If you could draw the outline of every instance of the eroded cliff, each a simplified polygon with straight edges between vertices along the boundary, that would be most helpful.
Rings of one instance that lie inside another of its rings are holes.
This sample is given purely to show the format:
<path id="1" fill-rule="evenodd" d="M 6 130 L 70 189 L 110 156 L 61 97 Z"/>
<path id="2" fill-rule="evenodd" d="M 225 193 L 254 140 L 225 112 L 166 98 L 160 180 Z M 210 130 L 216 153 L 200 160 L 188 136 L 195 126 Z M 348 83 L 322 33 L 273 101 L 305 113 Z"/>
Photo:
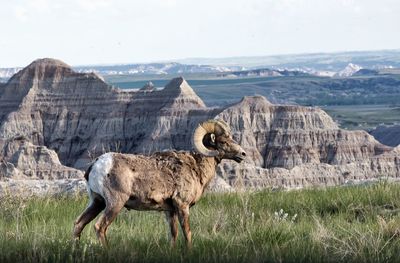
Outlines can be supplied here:
<path id="1" fill-rule="evenodd" d="M 76 73 L 65 63 L 51 59 L 42 59 L 34 62 L 11 78 L 7 84 L 0 87 L 0 146 L 2 161 L 0 172 L 2 177 L 28 177 L 46 179 L 80 178 L 81 171 L 63 165 L 84 169 L 92 159 L 106 151 L 115 151 L 135 153 L 150 153 L 157 150 L 172 149 L 191 150 L 191 133 L 199 122 L 212 118 L 223 119 L 231 126 L 235 139 L 250 153 L 246 164 L 238 165 L 231 161 L 224 161 L 219 168 L 219 175 L 232 186 L 242 183 L 245 187 L 298 187 L 312 185 L 327 185 L 340 184 L 351 178 L 355 180 L 373 178 L 381 176 L 399 177 L 399 165 L 398 152 L 377 142 L 371 135 L 362 131 L 348 131 L 339 129 L 335 122 L 319 108 L 270 104 L 266 98 L 260 96 L 246 97 L 236 104 L 223 108 L 208 108 L 183 78 L 175 78 L 162 90 L 147 87 L 137 91 L 126 91 L 110 86 L 95 74 Z"/>

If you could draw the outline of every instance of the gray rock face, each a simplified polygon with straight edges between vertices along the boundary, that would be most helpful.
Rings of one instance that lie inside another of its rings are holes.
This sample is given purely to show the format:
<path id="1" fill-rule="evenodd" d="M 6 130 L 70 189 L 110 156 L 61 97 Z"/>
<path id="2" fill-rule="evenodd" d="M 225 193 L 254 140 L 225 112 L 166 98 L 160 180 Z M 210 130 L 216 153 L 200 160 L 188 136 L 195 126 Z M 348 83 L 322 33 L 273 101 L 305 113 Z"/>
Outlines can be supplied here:
<path id="1" fill-rule="evenodd" d="M 16 136 L 23 136 L 36 145 L 44 145 L 56 151 L 62 163 L 84 169 L 88 161 L 95 156 L 107 151 L 138 152 L 148 153 L 153 151 L 172 148 L 185 149 L 190 142 L 191 131 L 198 122 L 209 117 L 215 116 L 214 110 L 207 109 L 202 101 L 193 91 L 184 79 L 180 78 L 174 79 L 162 91 L 142 92 L 126 92 L 113 88 L 105 83 L 94 74 L 87 74 L 75 73 L 66 65 L 58 61 L 45 59 L 36 61 L 18 73 L 3 89 L 3 95 L 0 99 L 0 104 L 13 94 L 14 89 L 22 89 L 24 96 L 4 113 L 4 119 L 0 127 L 0 136 L 7 140 Z"/>
<path id="2" fill-rule="evenodd" d="M 250 162 L 255 165 L 264 168 L 280 167 L 290 169 L 306 163 L 324 163 L 338 165 L 356 161 L 362 161 L 374 156 L 391 150 L 392 149 L 381 144 L 364 131 L 349 131 L 341 130 L 325 112 L 320 109 L 312 107 L 272 105 L 264 97 L 256 96 L 254 97 L 246 97 L 239 103 L 224 110 L 215 117 L 227 121 L 233 130 L 235 139 L 251 154 Z"/>
<path id="3" fill-rule="evenodd" d="M 3 160 L 1 160 L 0 163 L 0 180 L 3 180 L 9 178 L 21 178 L 22 176 L 21 172 L 17 169 L 15 167 L 12 163 L 7 162 Z"/>
<path id="4" fill-rule="evenodd" d="M 46 146 L 42 146 L 34 145 L 30 142 L 20 137 L 19 137 L 4 141 L 0 141 L 0 145 L 2 148 L 0 168 L 0 178 L 39 179 L 45 179 L 47 180 L 58 179 L 82 178 L 82 171 L 62 165 L 59 160 L 56 152 L 47 148 Z"/>
<path id="5" fill-rule="evenodd" d="M 168 149 L 191 150 L 191 134 L 199 122 L 212 118 L 223 119 L 231 126 L 234 137 L 248 152 L 249 158 L 245 164 L 238 165 L 232 161 L 223 161 L 218 170 L 219 177 L 210 188 L 229 191 L 233 187 L 299 187 L 311 185 L 330 185 L 341 184 L 352 178 L 356 180 L 383 176 L 398 177 L 400 164 L 397 150 L 381 144 L 366 132 L 341 130 L 325 112 L 317 108 L 294 106 L 273 105 L 262 96 L 246 97 L 237 104 L 224 108 L 208 108 L 183 78 L 175 78 L 162 90 L 148 88 L 137 91 L 124 91 L 111 87 L 95 74 L 76 73 L 67 65 L 57 60 L 43 59 L 34 62 L 14 76 L 6 85 L 0 87 L 0 178 L 31 178 L 50 180 L 82 177 L 82 172 L 64 165 L 85 169 L 89 162 L 102 153 L 109 151 L 136 153 L 150 153 L 154 151 Z"/>
<path id="6" fill-rule="evenodd" d="M 82 194 L 86 192 L 86 183 L 82 180 L 78 179 L 74 179 L 42 180 L 19 180 L 9 179 L 4 181 L 0 181 L 0 196 L 5 195 L 17 195 L 26 197 L 33 196 L 71 195 Z"/>
<path id="7" fill-rule="evenodd" d="M 332 165 L 325 163 L 314 163 L 312 162 L 299 165 L 291 169 L 288 169 L 279 167 L 266 169 L 249 164 L 245 164 L 241 165 L 224 163 L 220 171 L 220 176 L 234 188 L 249 188 L 260 189 L 265 188 L 294 189 L 306 187 L 321 186 L 331 186 L 349 184 L 353 184 L 364 181 L 372 181 L 380 179 L 393 178 L 398 180 L 400 176 L 400 152 L 391 151 L 387 153 L 372 157 L 361 161 L 351 162 L 339 165 Z"/>
<path id="8" fill-rule="evenodd" d="M 231 127 L 235 138 L 251 156 L 244 165 L 223 161 L 218 173 L 232 186 L 236 188 L 263 188 L 267 187 L 288 188 L 295 188 L 321 185 L 326 186 L 337 185 L 383 177 L 400 177 L 400 161 L 399 150 L 381 144 L 365 131 L 351 131 L 341 130 L 325 112 L 317 108 L 290 106 L 272 105 L 264 97 L 246 97 L 239 103 L 224 110 L 216 117 L 227 121 Z"/>

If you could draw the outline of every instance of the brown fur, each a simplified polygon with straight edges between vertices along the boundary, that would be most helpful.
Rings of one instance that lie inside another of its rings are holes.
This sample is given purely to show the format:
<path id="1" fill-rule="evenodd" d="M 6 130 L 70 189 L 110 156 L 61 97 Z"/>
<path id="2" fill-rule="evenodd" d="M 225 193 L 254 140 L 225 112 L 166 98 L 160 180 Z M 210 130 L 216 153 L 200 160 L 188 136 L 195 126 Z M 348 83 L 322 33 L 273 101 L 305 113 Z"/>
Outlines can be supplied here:
<path id="1" fill-rule="evenodd" d="M 94 218 L 105 206 L 105 210 L 95 225 L 96 234 L 103 245 L 106 245 L 106 231 L 108 227 L 123 207 L 138 210 L 152 210 L 165 211 L 171 230 L 171 242 L 174 246 L 178 234 L 177 223 L 178 218 L 188 246 L 191 247 L 191 233 L 189 223 L 189 208 L 199 200 L 208 184 L 214 176 L 217 164 L 224 158 L 233 159 L 240 161 L 244 158 L 245 152 L 234 142 L 230 136 L 223 136 L 227 138 L 216 138 L 222 144 L 214 146 L 221 154 L 216 157 L 206 157 L 197 153 L 171 151 L 154 153 L 150 156 L 114 153 L 113 158 L 113 166 L 104 182 L 103 190 L 104 198 L 92 192 L 94 198 L 91 204 L 75 222 L 74 237 L 79 238 L 84 226 Z"/>

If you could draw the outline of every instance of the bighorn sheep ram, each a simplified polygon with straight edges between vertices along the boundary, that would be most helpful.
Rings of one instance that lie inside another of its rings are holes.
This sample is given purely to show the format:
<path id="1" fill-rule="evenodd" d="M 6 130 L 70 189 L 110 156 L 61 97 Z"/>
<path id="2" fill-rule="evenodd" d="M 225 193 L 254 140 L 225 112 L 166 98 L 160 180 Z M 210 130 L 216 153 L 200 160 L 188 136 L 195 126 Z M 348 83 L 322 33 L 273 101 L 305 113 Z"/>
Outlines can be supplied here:
<path id="1" fill-rule="evenodd" d="M 192 142 L 197 152 L 171 151 L 155 153 L 149 156 L 117 153 L 107 153 L 100 156 L 89 168 L 85 174 L 90 198 L 90 202 L 87 208 L 75 221 L 73 234 L 75 239 L 79 239 L 83 228 L 103 210 L 105 210 L 96 223 L 94 227 L 98 238 L 103 245 L 107 246 L 106 233 L 107 229 L 123 207 L 138 210 L 152 210 L 165 211 L 170 226 L 171 236 L 171 243 L 174 247 L 178 234 L 177 221 L 179 220 L 188 247 L 191 247 L 191 232 L 189 224 L 189 208 L 199 200 L 208 184 L 215 175 L 216 167 L 222 159 L 232 159 L 239 163 L 245 158 L 246 152 L 233 140 L 229 127 L 225 122 L 218 120 L 210 120 L 200 124 L 193 133 Z"/>

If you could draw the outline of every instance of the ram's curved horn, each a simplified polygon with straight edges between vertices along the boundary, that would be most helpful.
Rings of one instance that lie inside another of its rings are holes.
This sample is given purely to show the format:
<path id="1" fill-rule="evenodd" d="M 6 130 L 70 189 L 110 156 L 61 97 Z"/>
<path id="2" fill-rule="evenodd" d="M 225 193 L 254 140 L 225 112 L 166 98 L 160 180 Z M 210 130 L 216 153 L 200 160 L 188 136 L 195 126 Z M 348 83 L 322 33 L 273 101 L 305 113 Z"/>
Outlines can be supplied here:
<path id="1" fill-rule="evenodd" d="M 206 148 L 203 143 L 203 140 L 206 134 L 215 134 L 216 130 L 218 130 L 217 125 L 220 126 L 217 121 L 213 120 L 209 120 L 200 124 L 199 125 L 195 130 L 193 134 L 192 141 L 193 145 L 197 152 L 204 155 L 209 157 L 213 157 L 218 156 L 219 152 L 215 150 L 211 150 Z"/>
<path id="2" fill-rule="evenodd" d="M 220 124 L 220 126 L 226 133 L 231 134 L 231 131 L 229 126 L 225 121 L 221 120 L 217 119 L 219 120 L 214 120 Z"/>

